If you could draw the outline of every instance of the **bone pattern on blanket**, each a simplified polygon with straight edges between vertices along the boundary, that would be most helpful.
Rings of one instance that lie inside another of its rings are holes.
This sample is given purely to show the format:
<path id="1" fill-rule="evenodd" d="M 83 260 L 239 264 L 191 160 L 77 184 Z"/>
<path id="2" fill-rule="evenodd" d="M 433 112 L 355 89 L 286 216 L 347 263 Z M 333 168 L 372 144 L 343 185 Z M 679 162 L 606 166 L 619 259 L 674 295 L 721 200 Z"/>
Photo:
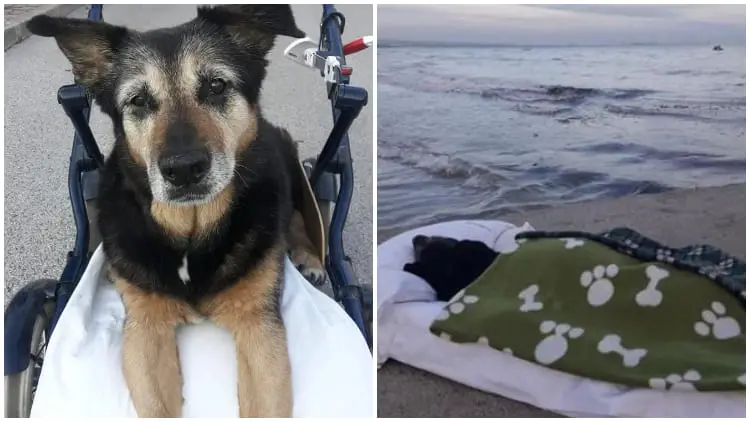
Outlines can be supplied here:
<path id="1" fill-rule="evenodd" d="M 663 296 L 661 292 L 657 289 L 660 281 L 669 276 L 669 272 L 655 265 L 651 265 L 646 268 L 646 275 L 649 280 L 647 287 L 636 295 L 636 301 L 639 305 L 644 307 L 651 306 L 649 307 L 657 306 L 661 303 Z"/>
<path id="2" fill-rule="evenodd" d="M 536 311 L 543 309 L 543 303 L 536 301 L 536 296 L 539 292 L 539 285 L 534 284 L 525 289 L 521 292 L 518 297 L 524 301 L 524 302 L 519 309 L 521 312 L 525 312 Z"/>
<path id="3" fill-rule="evenodd" d="M 617 334 L 609 334 L 602 338 L 598 345 L 598 351 L 605 354 L 613 352 L 621 355 L 623 359 L 623 365 L 626 367 L 634 367 L 638 365 L 643 357 L 647 355 L 647 350 L 638 348 L 632 349 L 629 350 L 622 345 L 622 339 Z"/>
<path id="4" fill-rule="evenodd" d="M 717 392 L 692 392 L 687 390 L 670 392 L 653 389 L 627 388 L 609 383 L 584 378 L 548 369 L 486 346 L 486 338 L 474 343 L 459 344 L 444 342 L 430 332 L 429 327 L 436 316 L 442 312 L 444 303 L 435 302 L 435 295 L 424 282 L 400 270 L 410 258 L 411 239 L 418 234 L 482 241 L 495 250 L 514 249 L 517 242 L 511 240 L 521 230 L 534 230 L 527 222 L 522 229 L 501 221 L 477 220 L 465 220 L 437 224 L 410 230 L 395 236 L 378 246 L 378 363 L 383 366 L 390 358 L 468 386 L 572 417 L 745 417 L 745 394 Z M 710 335 L 712 327 L 701 320 L 700 331 Z M 490 372 L 486 368 L 498 368 Z"/>

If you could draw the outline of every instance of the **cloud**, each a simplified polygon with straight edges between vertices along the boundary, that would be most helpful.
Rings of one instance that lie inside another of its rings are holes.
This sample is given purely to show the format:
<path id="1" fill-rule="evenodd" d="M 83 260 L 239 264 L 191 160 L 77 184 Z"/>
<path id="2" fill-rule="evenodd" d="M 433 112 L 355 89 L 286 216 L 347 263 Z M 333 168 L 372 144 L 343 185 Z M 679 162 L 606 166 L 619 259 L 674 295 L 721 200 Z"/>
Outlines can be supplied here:
<path id="1" fill-rule="evenodd" d="M 673 5 L 636 5 L 632 6 L 628 5 L 563 5 L 551 4 L 549 5 L 531 5 L 529 7 L 546 9 L 570 11 L 577 13 L 586 13 L 604 15 L 610 15 L 628 17 L 645 17 L 649 18 L 662 17 L 674 17 L 680 15 Z"/>
<path id="2" fill-rule="evenodd" d="M 708 22 L 723 21 L 728 22 L 745 23 L 745 5 L 717 5 L 713 6 L 703 5 L 592 5 L 529 5 L 533 8 L 572 11 L 570 12 L 613 16 L 657 19 L 662 18 L 672 18 L 676 20 L 686 20 Z"/>
<path id="3" fill-rule="evenodd" d="M 708 43 L 745 44 L 745 6 L 658 5 L 621 6 L 597 5 L 493 5 L 471 6 L 427 5 L 384 5 L 378 7 L 378 34 L 381 39 L 397 39 L 427 41 L 447 41 L 513 44 L 623 44 L 649 42 L 669 44 L 703 44 Z"/>

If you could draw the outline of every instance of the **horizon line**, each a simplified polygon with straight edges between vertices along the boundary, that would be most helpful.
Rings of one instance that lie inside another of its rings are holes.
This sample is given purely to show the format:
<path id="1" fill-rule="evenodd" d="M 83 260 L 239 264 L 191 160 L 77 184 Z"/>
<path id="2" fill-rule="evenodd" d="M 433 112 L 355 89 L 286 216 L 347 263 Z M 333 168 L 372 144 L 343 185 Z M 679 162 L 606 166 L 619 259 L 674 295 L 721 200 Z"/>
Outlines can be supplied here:
<path id="1" fill-rule="evenodd" d="M 378 48 L 394 48 L 414 46 L 423 47 L 481 47 L 485 48 L 489 47 L 494 48 L 531 48 L 536 47 L 540 48 L 561 47 L 656 47 L 671 47 L 704 46 L 711 47 L 716 45 L 727 46 L 736 46 L 743 47 L 747 44 L 734 42 L 726 43 L 692 43 L 641 42 L 600 44 L 570 43 L 562 44 L 523 44 L 497 43 L 474 41 L 437 41 L 415 40 L 391 39 L 384 39 L 376 41 Z"/>

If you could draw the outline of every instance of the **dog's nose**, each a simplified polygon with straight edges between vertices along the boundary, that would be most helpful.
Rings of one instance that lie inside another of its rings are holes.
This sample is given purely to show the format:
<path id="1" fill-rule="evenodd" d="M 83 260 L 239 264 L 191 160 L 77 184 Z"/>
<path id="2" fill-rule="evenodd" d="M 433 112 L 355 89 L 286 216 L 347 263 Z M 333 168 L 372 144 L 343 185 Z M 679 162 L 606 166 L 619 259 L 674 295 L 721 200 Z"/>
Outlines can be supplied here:
<path id="1" fill-rule="evenodd" d="M 210 157 L 208 151 L 204 150 L 191 150 L 162 156 L 159 160 L 159 168 L 164 178 L 172 184 L 179 187 L 195 184 L 201 181 L 205 176 L 210 168 Z"/>

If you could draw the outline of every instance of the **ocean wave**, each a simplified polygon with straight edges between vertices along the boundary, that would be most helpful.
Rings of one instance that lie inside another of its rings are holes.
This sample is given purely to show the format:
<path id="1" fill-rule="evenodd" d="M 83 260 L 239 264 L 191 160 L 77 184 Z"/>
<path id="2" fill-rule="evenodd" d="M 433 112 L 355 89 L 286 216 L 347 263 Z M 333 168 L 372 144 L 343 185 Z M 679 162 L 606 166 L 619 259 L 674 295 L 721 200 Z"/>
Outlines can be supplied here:
<path id="1" fill-rule="evenodd" d="M 555 165 L 531 164 L 527 161 L 508 165 L 487 164 L 473 161 L 469 158 L 429 151 L 423 143 L 416 141 L 409 143 L 408 147 L 383 142 L 378 148 L 378 159 L 388 160 L 403 166 L 420 170 L 435 178 L 447 180 L 451 185 L 489 194 L 502 191 L 502 199 L 523 202 L 531 201 L 530 194 L 545 197 L 558 197 L 561 201 L 584 197 L 601 197 L 663 192 L 671 188 L 656 181 L 642 180 L 617 179 L 604 172 L 578 169 Z M 387 177 L 392 182 L 397 182 L 394 174 Z M 608 151 L 607 146 L 599 148 L 600 152 Z M 609 151 L 617 151 L 611 145 Z"/>
<path id="2" fill-rule="evenodd" d="M 389 83 L 417 92 L 432 93 L 440 93 L 475 96 L 487 100 L 499 100 L 518 103 L 545 103 L 575 106 L 581 104 L 590 99 L 604 99 L 621 101 L 638 99 L 659 92 L 651 89 L 629 88 L 594 88 L 563 85 L 542 85 L 526 87 L 492 86 L 490 81 L 484 80 L 473 80 L 449 75 L 427 74 L 416 78 L 396 77 L 390 74 L 378 72 L 378 77 Z"/>
<path id="3" fill-rule="evenodd" d="M 496 87 L 479 89 L 475 88 L 455 87 L 445 90 L 449 93 L 475 95 L 485 99 L 529 103 L 544 102 L 558 104 L 578 105 L 589 99 L 599 98 L 617 100 L 631 100 L 640 98 L 658 92 L 653 90 L 639 89 L 603 89 L 579 87 L 560 85 L 542 85 L 537 87 L 521 88 Z"/>
<path id="4" fill-rule="evenodd" d="M 562 114 L 574 112 L 574 108 L 570 107 L 556 107 L 554 106 L 550 107 L 546 107 L 537 105 L 529 104 L 516 104 L 512 109 L 516 111 L 525 114 L 537 116 L 558 116 Z M 576 117 L 583 118 L 578 116 Z"/>
<path id="5" fill-rule="evenodd" d="M 667 149 L 632 143 L 605 142 L 591 145 L 564 148 L 566 151 L 590 154 L 625 156 L 617 161 L 621 164 L 640 164 L 650 161 L 658 161 L 666 163 L 672 167 L 684 169 L 721 170 L 731 173 L 744 170 L 747 162 L 743 159 L 730 158 L 719 154 L 696 151 Z"/>
<path id="6" fill-rule="evenodd" d="M 604 104 L 604 111 L 614 115 L 628 117 L 664 117 L 706 122 L 741 123 L 745 121 L 745 116 L 724 117 L 715 115 L 705 115 L 708 114 L 714 114 L 716 110 L 725 108 L 736 107 L 736 105 L 730 105 L 723 107 L 719 105 L 713 105 L 709 103 L 694 106 L 686 104 L 661 104 L 650 106 Z"/>
<path id="7" fill-rule="evenodd" d="M 680 69 L 676 70 L 673 70 L 665 72 L 664 74 L 669 76 L 684 75 L 692 75 L 696 74 L 695 70 L 687 69 Z"/>
<path id="8" fill-rule="evenodd" d="M 497 172 L 479 163 L 473 163 L 467 160 L 451 155 L 428 151 L 420 147 L 417 142 L 408 147 L 389 146 L 386 142 L 378 145 L 377 153 L 378 159 L 385 159 L 398 164 L 419 169 L 433 176 L 445 179 L 458 179 L 459 183 L 466 183 L 465 187 L 476 188 L 486 187 L 495 183 L 500 183 L 506 179 Z"/>

